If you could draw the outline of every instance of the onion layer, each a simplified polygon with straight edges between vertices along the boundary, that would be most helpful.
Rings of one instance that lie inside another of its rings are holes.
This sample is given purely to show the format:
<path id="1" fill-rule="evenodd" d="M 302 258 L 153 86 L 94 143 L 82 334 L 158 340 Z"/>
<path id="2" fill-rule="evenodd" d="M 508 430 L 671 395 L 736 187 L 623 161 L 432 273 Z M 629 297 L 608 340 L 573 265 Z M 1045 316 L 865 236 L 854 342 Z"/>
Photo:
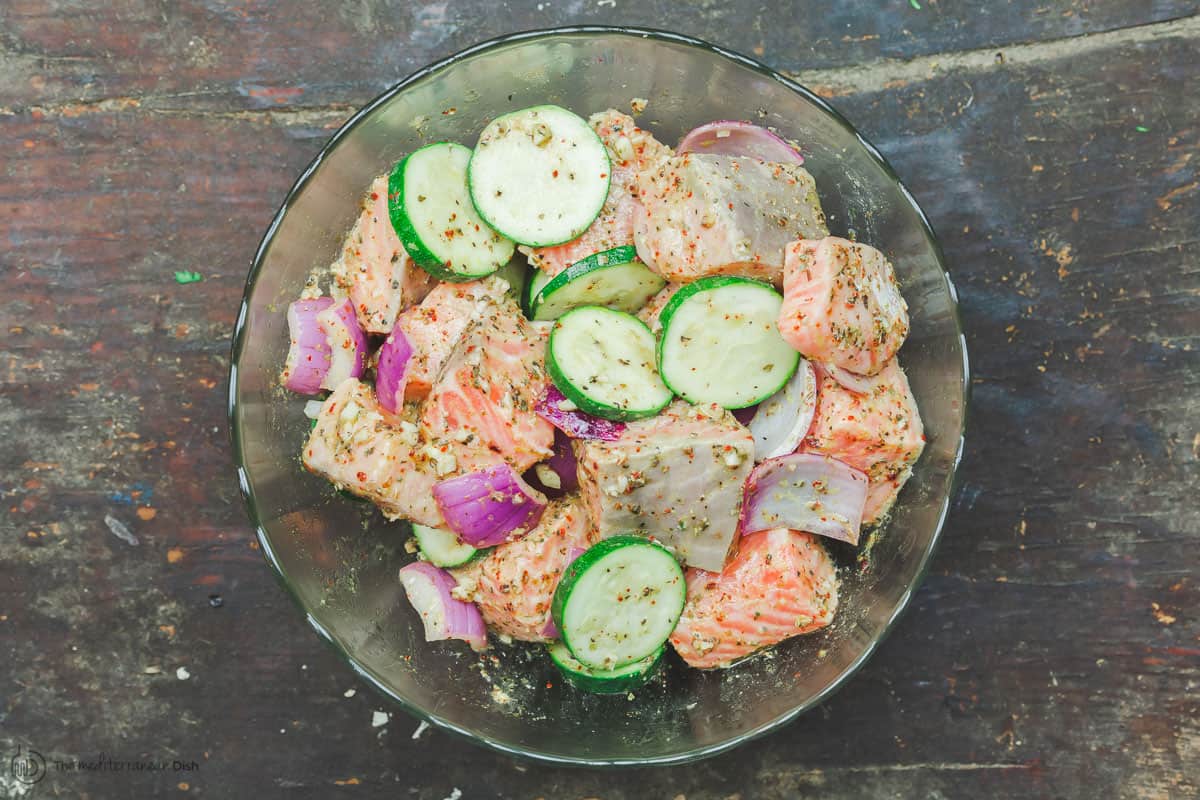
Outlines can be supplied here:
<path id="1" fill-rule="evenodd" d="M 823 364 L 821 368 L 841 386 L 851 392 L 861 395 L 870 394 L 878 383 L 877 378 L 857 374 L 832 364 Z"/>
<path id="2" fill-rule="evenodd" d="M 284 387 L 296 393 L 311 395 L 320 392 L 326 375 L 330 367 L 331 355 L 326 336 L 318 324 L 318 315 L 334 304 L 332 298 L 323 297 L 314 299 L 295 301 L 288 306 L 287 316 L 290 344 L 282 375 Z"/>
<path id="3" fill-rule="evenodd" d="M 759 409 L 759 405 L 755 405 L 732 410 L 731 412 L 736 419 L 744 426 L 749 426 Z"/>
<path id="4" fill-rule="evenodd" d="M 816 410 L 817 400 L 817 383 L 815 371 L 810 362 L 802 358 L 794 375 L 781 390 L 760 404 L 757 412 L 747 426 L 755 439 L 755 458 L 760 461 L 794 452 L 809 430 Z"/>
<path id="5" fill-rule="evenodd" d="M 745 122 L 724 120 L 711 122 L 694 129 L 684 136 L 676 150 L 680 154 L 691 152 L 720 155 L 753 157 L 769 162 L 802 164 L 804 160 L 795 147 L 778 135 L 762 127 Z"/>
<path id="6" fill-rule="evenodd" d="M 494 546 L 505 542 L 513 531 L 523 528 L 527 531 L 537 524 L 547 504 L 546 497 L 527 483 L 507 464 L 501 464 L 439 482 L 433 489 L 434 498 L 448 526 L 467 543 L 478 548 Z"/>
<path id="7" fill-rule="evenodd" d="M 816 454 L 790 454 L 765 461 L 757 466 L 747 479 L 740 526 L 742 535 L 775 528 L 785 528 L 802 531 L 857 544 L 867 495 L 868 481 L 866 475 L 837 460 Z"/>
<path id="8" fill-rule="evenodd" d="M 317 322 L 325 336 L 331 353 L 329 368 L 321 384 L 322 388 L 332 390 L 349 378 L 359 378 L 364 371 L 367 348 L 366 336 L 359 325 L 352 301 L 348 298 L 319 312 Z"/>
<path id="9" fill-rule="evenodd" d="M 487 647 L 486 627 L 481 614 L 474 604 L 455 599 L 451 594 L 458 584 L 449 573 L 426 562 L 417 561 L 399 569 L 399 579 L 410 603 L 420 616 L 424 627 L 426 641 L 457 639 L 468 642 L 473 650 L 480 651 Z"/>
<path id="10" fill-rule="evenodd" d="M 625 424 L 602 419 L 577 410 L 568 405 L 568 410 L 564 410 L 562 405 L 569 402 L 557 387 L 550 383 L 545 393 L 536 403 L 534 412 L 572 438 L 613 441 L 619 438 L 625 429 Z"/>
<path id="11" fill-rule="evenodd" d="M 574 491 L 579 487 L 577 472 L 577 461 L 571 441 L 562 431 L 556 431 L 553 447 L 553 454 L 546 463 L 558 476 L 560 483 L 560 488 L 565 494 Z"/>
<path id="12" fill-rule="evenodd" d="M 376 370 L 376 392 L 381 407 L 390 412 L 397 413 L 402 410 L 407 379 L 407 365 L 413 354 L 413 348 L 402 331 L 397 326 L 387 337 L 379 352 Z"/>
<path id="13" fill-rule="evenodd" d="M 531 485 L 551 498 L 559 498 L 578 489 L 577 462 L 571 440 L 562 431 L 555 429 L 551 458 L 537 464 L 522 476 Z"/>

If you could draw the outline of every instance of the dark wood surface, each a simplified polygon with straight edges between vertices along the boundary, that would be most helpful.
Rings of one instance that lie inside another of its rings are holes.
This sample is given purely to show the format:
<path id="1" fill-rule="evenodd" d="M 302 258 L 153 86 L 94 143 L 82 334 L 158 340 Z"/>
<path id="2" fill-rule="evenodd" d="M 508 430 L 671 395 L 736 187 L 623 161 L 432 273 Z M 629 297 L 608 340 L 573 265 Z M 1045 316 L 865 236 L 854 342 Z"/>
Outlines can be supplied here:
<path id="1" fill-rule="evenodd" d="M 574 800 L 944 797 L 1189 798 L 1200 796 L 1200 84 L 1200 6 L 1187 0 L 977 3 L 964 0 L 770 4 L 657 0 L 297 4 L 186 0 L 174 3 L 9 0 L 0 7 L 0 195 L 0 422 L 5 434 L 0 453 L 0 797 L 257 797 L 546 798 Z M 384 706 L 309 630 L 258 554 L 232 475 L 224 414 L 228 340 L 252 250 L 288 186 L 337 125 L 374 94 L 428 61 L 505 31 L 581 22 L 648 24 L 694 34 L 756 56 L 825 93 L 891 160 L 939 229 L 961 298 L 976 378 L 962 488 L 931 572 L 901 624 L 865 669 L 820 709 L 767 739 L 694 766 L 615 773 L 547 768 L 514 761 L 418 726 L 401 712 L 373 727 Z M 54 772 L 26 793 L 7 768 L 18 748 L 33 748 L 49 759 L 180 759 L 199 769 L 135 774 Z M 128 527 L 137 544 L 115 536 L 105 518 Z M 199 271 L 202 282 L 179 285 L 175 270 Z"/>

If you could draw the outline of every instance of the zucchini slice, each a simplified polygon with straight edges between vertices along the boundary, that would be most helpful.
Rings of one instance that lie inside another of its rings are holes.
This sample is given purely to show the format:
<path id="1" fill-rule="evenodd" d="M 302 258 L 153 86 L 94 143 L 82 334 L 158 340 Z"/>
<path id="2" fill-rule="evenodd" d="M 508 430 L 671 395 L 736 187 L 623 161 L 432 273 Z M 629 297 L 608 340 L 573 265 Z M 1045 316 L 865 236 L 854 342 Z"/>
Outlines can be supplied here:
<path id="1" fill-rule="evenodd" d="M 531 273 L 525 285 L 522 296 L 522 309 L 528 318 L 532 319 L 532 304 L 534 299 L 539 292 L 552 278 L 546 273 L 539 269 L 531 267 Z"/>
<path id="2" fill-rule="evenodd" d="M 414 262 L 439 280 L 458 282 L 476 280 L 491 274 L 507 264 L 514 254 L 515 244 L 492 229 L 480 217 L 471 202 L 465 174 L 471 157 L 470 149 L 455 143 L 441 142 L 426 146 L 410 154 L 396 164 L 389 177 L 388 204 L 390 218 L 399 239 Z"/>
<path id="3" fill-rule="evenodd" d="M 572 656 L 569 649 L 560 640 L 547 645 L 548 654 L 566 680 L 579 689 L 597 694 L 622 694 L 637 688 L 645 683 L 653 676 L 661 662 L 666 646 L 660 646 L 656 652 L 646 658 L 628 665 L 611 670 L 600 670 L 587 667 Z"/>
<path id="4" fill-rule="evenodd" d="M 608 196 L 611 168 L 606 148 L 585 120 L 560 106 L 544 105 L 515 111 L 495 119 L 482 131 L 468 169 L 470 195 L 480 215 L 497 230 L 518 243 L 536 247 L 554 246 L 579 237 L 599 214 Z"/>
<path id="5" fill-rule="evenodd" d="M 565 571 L 553 597 L 552 616 L 564 643 L 574 658 L 590 669 L 615 670 L 650 657 L 662 647 L 676 626 L 684 607 L 687 589 L 683 570 L 672 554 L 660 545 L 640 536 L 626 534 L 608 538 L 594 545 L 577 558 Z"/>
<path id="6" fill-rule="evenodd" d="M 657 346 L 658 367 L 662 378 L 674 393 L 691 403 L 717 403 L 731 410 L 750 406 L 773 395 L 787 383 L 799 366 L 800 356 L 780 335 L 777 324 L 782 297 L 771 285 L 740 277 L 716 276 L 701 279 L 684 287 L 674 295 L 661 312 L 662 333 Z"/>
<path id="7" fill-rule="evenodd" d="M 473 560 L 483 551 L 463 542 L 454 532 L 413 523 L 412 530 L 419 549 L 425 559 L 435 566 L 443 568 L 449 568 L 461 566 Z"/>
<path id="8" fill-rule="evenodd" d="M 550 280 L 540 289 L 531 302 L 532 320 L 547 321 L 557 319 L 571 309 L 585 305 L 596 305 L 630 313 L 640 310 L 648 300 L 666 284 L 666 280 L 639 261 L 634 246 L 623 246 L 591 255 L 573 264 Z"/>
<path id="9" fill-rule="evenodd" d="M 631 420 L 655 415 L 671 401 L 672 394 L 659 375 L 655 363 L 655 344 L 653 335 L 642 321 L 626 313 L 596 306 L 583 306 L 570 311 L 557 320 L 550 332 L 546 355 L 547 370 L 553 382 L 566 397 L 584 412 L 610 420 Z"/>

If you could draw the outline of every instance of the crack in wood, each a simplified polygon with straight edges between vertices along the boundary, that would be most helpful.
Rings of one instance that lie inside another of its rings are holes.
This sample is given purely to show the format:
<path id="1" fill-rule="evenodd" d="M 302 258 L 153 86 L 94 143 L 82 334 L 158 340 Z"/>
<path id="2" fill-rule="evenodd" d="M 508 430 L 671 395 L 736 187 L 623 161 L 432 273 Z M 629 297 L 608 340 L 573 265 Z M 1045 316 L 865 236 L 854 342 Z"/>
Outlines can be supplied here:
<path id="1" fill-rule="evenodd" d="M 962 772 L 992 770 L 1030 770 L 1032 765 L 1023 763 L 956 763 L 924 762 L 907 764 L 879 764 L 814 768 L 799 770 L 781 770 L 777 772 L 795 776 L 808 776 L 817 777 L 828 774 L 882 774 L 898 772 L 915 772 L 924 771 L 947 772 Z"/>
<path id="2" fill-rule="evenodd" d="M 1102 49 L 1130 45 L 1142 45 L 1166 39 L 1200 37 L 1200 14 L 1170 20 L 1064 38 L 933 54 L 906 60 L 883 58 L 852 66 L 781 72 L 826 97 L 866 94 L 898 88 L 949 73 L 979 73 L 1072 58 Z M 275 122 L 286 125 L 327 127 L 348 116 L 357 106 L 354 102 L 294 107 L 283 104 L 275 108 L 253 109 L 198 109 L 169 105 L 170 101 L 201 96 L 219 98 L 223 90 L 206 89 L 160 95 L 109 97 L 65 104 L 30 106 L 0 106 L 0 116 L 11 116 L 23 113 L 39 113 L 47 118 L 72 117 L 90 113 L 149 113 L 258 122 Z M 26 58 L 43 58 L 32 54 L 20 54 Z M 0 50 L 0 62 L 6 54 Z"/>
<path id="3" fill-rule="evenodd" d="M 911 59 L 879 59 L 848 67 L 796 71 L 783 73 L 824 96 L 837 96 L 884 91 L 951 72 L 975 73 L 1071 58 L 1102 49 L 1127 45 L 1141 45 L 1165 39 L 1200 36 L 1200 14 L 1171 20 L 1059 39 L 932 54 Z"/>
<path id="4" fill-rule="evenodd" d="M 262 123 L 271 122 L 300 127 L 335 127 L 343 122 L 354 110 L 354 106 L 347 104 L 336 104 L 324 106 L 302 107 L 256 110 L 200 110 L 169 108 L 148 108 L 149 113 L 165 116 L 174 116 L 188 118 L 224 119 Z"/>

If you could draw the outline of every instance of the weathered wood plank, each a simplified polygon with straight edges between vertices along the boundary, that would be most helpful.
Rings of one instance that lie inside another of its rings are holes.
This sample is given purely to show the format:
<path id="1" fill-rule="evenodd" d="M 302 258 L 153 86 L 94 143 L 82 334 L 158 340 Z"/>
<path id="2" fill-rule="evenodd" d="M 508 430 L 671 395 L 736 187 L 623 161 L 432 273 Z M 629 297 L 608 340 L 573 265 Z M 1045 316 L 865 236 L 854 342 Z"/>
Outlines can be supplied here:
<path id="1" fill-rule="evenodd" d="M 3 161 L 4 250 L 0 254 L 0 423 L 11 435 L 0 456 L 6 547 L 0 549 L 0 650 L 5 662 L 0 753 L 31 745 L 48 757 L 171 755 L 203 763 L 196 774 L 52 774 L 38 791 L 99 797 L 187 791 L 217 797 L 331 793 L 352 778 L 362 796 L 525 798 L 632 798 L 955 797 L 1191 797 L 1200 791 L 1200 641 L 1196 488 L 1199 484 L 1200 180 L 1200 104 L 1198 39 L 1189 33 L 965 70 L 842 94 L 834 100 L 891 159 L 939 228 L 962 299 L 977 380 L 963 488 L 932 572 L 895 634 L 849 686 L 817 711 L 763 742 L 693 767 L 614 774 L 524 766 L 431 731 L 413 741 L 416 724 L 401 714 L 375 729 L 371 712 L 384 708 L 310 632 L 255 552 L 229 468 L 223 416 L 227 341 L 249 256 L 282 194 L 344 111 L 313 116 L 237 114 L 254 103 L 169 115 L 128 103 L 52 115 L 23 107 L 0 118 L 3 139 L 17 149 Z M 190 25 L 229 48 L 283 35 L 278 13 L 239 27 L 234 11 L 215 5 L 187 10 L 165 44 L 135 26 L 119 33 L 146 50 L 148 81 L 183 50 Z M 88 9 L 67 22 L 39 16 L 42 35 L 71 36 L 100 52 L 107 12 Z M 228 66 L 227 83 L 288 63 L 277 47 Z M 354 56 L 335 72 L 357 98 L 378 77 Z M 82 92 L 68 66 L 46 62 L 63 98 Z M 454 35 L 417 42 L 421 60 L 459 45 Z M 106 514 L 128 526 L 140 542 L 130 546 L 109 531 Z M 94 97 L 149 89 L 109 82 Z M 198 270 L 206 280 L 179 286 L 175 269 Z M 16 17 L 10 3 L 4 21 L 9 47 Z"/>
<path id="2" fill-rule="evenodd" d="M 224 3 L 199 0 L 159 5 L 131 0 L 104 4 L 18 0 L 7 4 L 0 17 L 4 34 L 0 49 L 0 105 L 76 105 L 81 101 L 156 102 L 193 108 L 262 109 L 335 105 L 353 108 L 433 59 L 504 32 L 574 24 L 608 24 L 659 27 L 710 39 L 788 70 L 852 66 L 882 58 L 904 59 L 959 50 L 995 49 L 1025 42 L 1081 36 L 1189 16 L 1200 10 L 1198 0 L 1160 0 L 1152 3 L 1121 0 L 1072 0 L 1055 3 L 1027 0 L 982 4 L 965 0 L 920 2 L 860 0 L 836 4 L 805 2 L 767 3 L 600 0 L 400 3 L 377 0 L 333 5 L 265 2 Z"/>

